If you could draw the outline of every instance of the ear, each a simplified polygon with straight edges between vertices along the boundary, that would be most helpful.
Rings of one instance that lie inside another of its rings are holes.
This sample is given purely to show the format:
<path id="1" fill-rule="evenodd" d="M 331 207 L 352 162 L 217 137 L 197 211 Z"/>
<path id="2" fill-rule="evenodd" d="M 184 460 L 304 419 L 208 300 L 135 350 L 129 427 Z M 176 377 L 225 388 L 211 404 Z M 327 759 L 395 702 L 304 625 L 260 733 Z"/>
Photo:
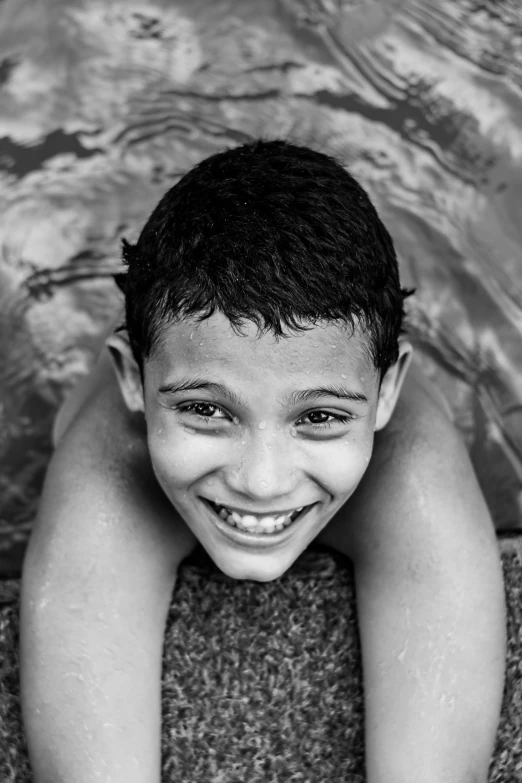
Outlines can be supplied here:
<path id="1" fill-rule="evenodd" d="M 399 356 L 396 363 L 389 368 L 384 377 L 381 385 L 377 407 L 376 420 L 374 430 L 377 431 L 383 429 L 388 423 L 394 411 L 405 378 L 412 359 L 413 350 L 412 346 L 407 340 L 399 339 Z"/>
<path id="2" fill-rule="evenodd" d="M 134 357 L 126 332 L 121 331 L 110 335 L 105 341 L 112 359 L 119 386 L 127 408 L 132 412 L 145 412 L 143 386 L 139 367 Z"/>

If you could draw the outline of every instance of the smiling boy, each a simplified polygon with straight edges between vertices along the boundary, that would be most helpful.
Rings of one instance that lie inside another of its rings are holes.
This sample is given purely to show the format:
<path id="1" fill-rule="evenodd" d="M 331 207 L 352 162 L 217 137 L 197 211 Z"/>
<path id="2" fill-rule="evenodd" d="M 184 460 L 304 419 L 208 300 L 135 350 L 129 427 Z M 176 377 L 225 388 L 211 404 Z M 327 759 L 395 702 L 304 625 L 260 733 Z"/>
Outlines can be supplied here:
<path id="1" fill-rule="evenodd" d="M 179 564 L 199 541 L 222 571 L 234 578 L 267 581 L 279 578 L 315 539 L 344 553 L 354 564 L 364 674 L 367 780 L 371 783 L 485 783 L 499 717 L 506 650 L 502 574 L 493 526 L 461 442 L 429 386 L 411 366 L 412 349 L 403 330 L 405 290 L 401 289 L 393 243 L 362 187 L 332 157 L 282 141 L 259 141 L 204 159 L 161 199 L 134 246 L 123 243 L 128 273 L 118 281 L 125 293 L 125 330 L 117 329 L 106 340 L 115 372 L 110 376 L 107 351 L 84 389 L 62 413 L 57 425 L 58 445 L 47 475 L 38 518 L 24 564 L 21 616 L 21 676 L 23 713 L 35 781 L 158 781 L 160 776 L 160 699 L 162 643 L 166 617 Z"/>

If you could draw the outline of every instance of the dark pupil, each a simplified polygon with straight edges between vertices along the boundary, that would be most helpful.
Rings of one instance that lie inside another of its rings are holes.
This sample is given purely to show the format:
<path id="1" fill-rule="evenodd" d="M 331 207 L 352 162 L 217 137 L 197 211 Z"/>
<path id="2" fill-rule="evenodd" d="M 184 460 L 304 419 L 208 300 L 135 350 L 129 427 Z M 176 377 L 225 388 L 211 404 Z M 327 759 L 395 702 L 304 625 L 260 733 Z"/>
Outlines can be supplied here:
<path id="1" fill-rule="evenodd" d="M 211 416 L 214 410 L 214 406 L 210 404 L 200 403 L 195 405 L 195 409 L 198 415 L 205 416 Z"/>
<path id="2" fill-rule="evenodd" d="M 314 423 L 324 423 L 328 417 L 329 414 L 328 414 L 324 412 L 320 412 L 316 411 L 317 412 L 312 412 L 309 414 L 310 420 Z M 319 420 L 314 420 L 313 417 L 325 417 L 318 421 Z"/>

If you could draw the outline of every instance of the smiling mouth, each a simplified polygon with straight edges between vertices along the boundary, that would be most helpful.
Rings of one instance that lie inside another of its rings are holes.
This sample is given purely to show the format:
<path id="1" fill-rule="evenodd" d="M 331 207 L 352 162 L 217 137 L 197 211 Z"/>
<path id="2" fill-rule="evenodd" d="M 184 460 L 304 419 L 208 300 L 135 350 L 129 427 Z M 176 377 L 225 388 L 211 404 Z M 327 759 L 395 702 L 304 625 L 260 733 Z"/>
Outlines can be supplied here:
<path id="1" fill-rule="evenodd" d="M 246 514 L 242 515 L 224 506 L 211 501 L 205 498 L 205 501 L 219 518 L 228 525 L 246 533 L 258 535 L 265 535 L 276 534 L 287 528 L 306 511 L 311 507 L 310 505 L 301 507 L 293 511 L 286 514 L 274 515 L 266 515 L 262 516 L 258 515 Z"/>

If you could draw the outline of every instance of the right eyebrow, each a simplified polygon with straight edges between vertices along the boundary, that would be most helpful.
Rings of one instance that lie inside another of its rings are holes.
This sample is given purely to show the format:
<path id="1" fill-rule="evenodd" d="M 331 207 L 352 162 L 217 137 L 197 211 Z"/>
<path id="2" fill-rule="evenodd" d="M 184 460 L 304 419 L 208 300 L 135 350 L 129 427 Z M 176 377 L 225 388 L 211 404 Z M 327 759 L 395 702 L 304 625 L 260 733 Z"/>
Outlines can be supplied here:
<path id="1" fill-rule="evenodd" d="M 185 391 L 200 390 L 205 390 L 221 396 L 239 407 L 248 408 L 247 404 L 241 397 L 224 385 L 216 382 L 211 381 L 204 379 L 197 378 L 193 379 L 188 379 L 177 382 L 167 383 L 159 387 L 158 391 L 163 394 L 173 394 Z"/>

